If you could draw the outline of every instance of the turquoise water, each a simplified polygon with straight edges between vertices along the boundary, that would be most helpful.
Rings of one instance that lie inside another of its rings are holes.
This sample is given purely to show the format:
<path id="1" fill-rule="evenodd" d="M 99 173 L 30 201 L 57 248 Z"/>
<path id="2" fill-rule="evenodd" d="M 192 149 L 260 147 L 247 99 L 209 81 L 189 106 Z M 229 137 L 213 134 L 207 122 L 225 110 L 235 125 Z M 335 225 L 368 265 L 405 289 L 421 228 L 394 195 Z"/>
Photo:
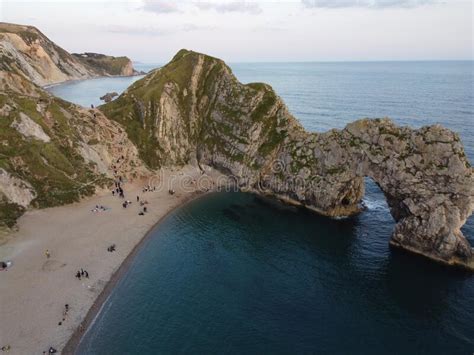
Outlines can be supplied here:
<path id="1" fill-rule="evenodd" d="M 357 216 L 346 220 L 331 220 L 303 211 L 269 204 L 248 194 L 214 194 L 197 200 L 171 214 L 153 233 L 140 250 L 130 268 L 119 283 L 79 347 L 79 354 L 229 353 L 418 354 L 472 354 L 474 350 L 474 277 L 470 274 L 448 269 L 419 257 L 388 248 L 388 241 L 394 224 L 382 194 L 375 184 L 368 179 L 365 201 L 369 209 Z M 356 118 L 389 116 L 399 123 L 417 127 L 427 124 L 440 123 L 460 133 L 470 160 L 474 163 L 474 117 L 473 62 L 385 62 L 381 63 L 283 63 L 231 64 L 233 71 L 242 82 L 264 81 L 272 85 L 307 129 L 317 131 L 339 128 Z M 76 85 L 55 86 L 52 90 L 59 96 L 88 106 L 100 81 L 103 92 L 123 90 L 127 78 L 108 78 L 81 82 L 83 86 L 78 90 Z M 462 229 L 470 241 L 474 245 L 474 217 Z"/>

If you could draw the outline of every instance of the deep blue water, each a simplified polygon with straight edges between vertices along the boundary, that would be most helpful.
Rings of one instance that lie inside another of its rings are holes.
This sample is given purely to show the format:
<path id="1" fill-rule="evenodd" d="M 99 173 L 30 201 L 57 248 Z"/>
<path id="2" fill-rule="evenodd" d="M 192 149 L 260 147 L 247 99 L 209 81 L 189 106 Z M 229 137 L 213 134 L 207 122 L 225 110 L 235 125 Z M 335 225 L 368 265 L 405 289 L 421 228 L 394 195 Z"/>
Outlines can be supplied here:
<path id="1" fill-rule="evenodd" d="M 472 275 L 445 268 L 420 257 L 389 249 L 388 242 L 394 224 L 382 194 L 375 184 L 368 180 L 365 201 L 369 209 L 358 216 L 344 220 L 333 220 L 298 210 L 267 204 L 248 194 L 216 194 L 199 199 L 171 214 L 152 234 L 137 255 L 131 267 L 114 291 L 80 346 L 80 354 L 153 353 L 257 353 L 472 354 L 474 350 L 474 279 Z M 315 131 L 341 128 L 348 122 L 363 117 L 390 117 L 400 124 L 418 127 L 439 122 L 460 134 L 470 161 L 474 163 L 474 99 L 473 62 L 375 62 L 371 63 L 283 63 L 231 64 L 233 71 L 243 83 L 261 81 L 271 84 L 306 128 Z M 51 89 L 56 95 L 87 106 L 107 91 L 121 91 L 136 78 L 106 78 L 57 86 Z M 472 216 L 462 230 L 474 245 L 474 219 Z"/>
<path id="2" fill-rule="evenodd" d="M 387 242 L 392 226 L 391 218 L 381 208 L 347 220 L 332 220 L 297 209 L 270 205 L 247 193 L 217 193 L 196 200 L 173 213 L 152 232 L 152 237 L 145 242 L 129 270 L 118 284 L 80 346 L 79 354 L 232 354 L 307 354 L 471 354 L 474 346 L 474 283 L 471 275 L 452 270 L 421 258 L 388 249 Z"/>

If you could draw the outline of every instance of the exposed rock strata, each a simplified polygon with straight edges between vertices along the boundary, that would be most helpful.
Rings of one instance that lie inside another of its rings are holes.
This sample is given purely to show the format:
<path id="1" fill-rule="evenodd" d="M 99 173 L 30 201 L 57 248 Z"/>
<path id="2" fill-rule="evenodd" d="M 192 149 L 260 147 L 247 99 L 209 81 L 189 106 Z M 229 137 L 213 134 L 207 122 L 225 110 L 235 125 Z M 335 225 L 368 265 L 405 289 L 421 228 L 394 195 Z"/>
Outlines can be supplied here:
<path id="1" fill-rule="evenodd" d="M 35 27 L 4 23 L 0 23 L 0 70 L 7 72 L 21 75 L 36 84 L 41 86 L 71 80 L 84 79 L 99 76 L 126 75 L 132 75 L 136 74 L 130 59 L 126 57 L 115 57 L 92 53 L 80 55 L 72 55 L 52 42 Z"/>
<path id="2" fill-rule="evenodd" d="M 50 137 L 46 134 L 40 125 L 35 122 L 25 114 L 21 111 L 18 118 L 12 122 L 11 127 L 14 128 L 22 135 L 26 138 L 34 138 L 47 143 L 50 141 Z"/>
<path id="3" fill-rule="evenodd" d="M 350 124 L 344 130 L 332 130 L 323 134 L 306 132 L 295 118 L 290 114 L 282 101 L 267 84 L 256 83 L 244 85 L 236 80 L 228 66 L 218 59 L 182 49 L 166 67 L 154 71 L 135 83 L 117 99 L 102 107 L 103 113 L 124 125 L 131 139 L 137 146 L 143 159 L 152 167 L 190 163 L 210 165 L 234 177 L 242 188 L 260 193 L 273 195 L 290 202 L 297 203 L 329 216 L 344 216 L 357 213 L 364 193 L 364 177 L 369 176 L 378 184 L 386 196 L 392 215 L 397 223 L 391 239 L 392 244 L 449 264 L 459 264 L 474 270 L 473 251 L 460 229 L 472 212 L 474 205 L 474 173 L 466 157 L 458 135 L 438 125 L 414 129 L 396 126 L 390 119 L 360 120 Z"/>
<path id="4" fill-rule="evenodd" d="M 0 85 L 0 226 L 12 227 L 19 216 L 29 207 L 49 207 L 74 202 L 85 196 L 93 194 L 98 187 L 106 187 L 114 176 L 119 175 L 128 180 L 148 176 L 149 171 L 142 163 L 135 146 L 129 139 L 124 129 L 117 122 L 109 120 L 99 110 L 89 110 L 54 97 L 19 74 L 0 72 L 0 77 L 4 78 Z"/>
<path id="5" fill-rule="evenodd" d="M 72 53 L 72 56 L 78 59 L 80 62 L 84 63 L 95 70 L 99 75 L 105 76 L 109 75 L 124 76 L 130 76 L 140 74 L 133 67 L 131 60 L 127 57 L 123 56 L 119 57 L 109 56 L 103 54 L 93 53 L 87 52 L 89 53 L 76 54 L 78 53 Z"/>

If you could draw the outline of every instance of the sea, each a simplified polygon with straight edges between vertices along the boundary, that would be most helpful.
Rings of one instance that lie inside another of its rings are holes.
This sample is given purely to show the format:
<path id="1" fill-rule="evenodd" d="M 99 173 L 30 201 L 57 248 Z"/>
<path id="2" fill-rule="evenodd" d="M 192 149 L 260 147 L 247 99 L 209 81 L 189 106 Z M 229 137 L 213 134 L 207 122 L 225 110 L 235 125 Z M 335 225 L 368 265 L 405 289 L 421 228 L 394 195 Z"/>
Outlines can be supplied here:
<path id="1" fill-rule="evenodd" d="M 474 274 L 448 268 L 418 256 L 390 248 L 388 243 L 394 223 L 383 194 L 372 180 L 366 179 L 365 211 L 351 218 L 333 219 L 316 215 L 306 210 L 271 202 L 250 194 L 223 192 L 203 196 L 177 209 L 153 229 L 85 334 L 77 350 L 78 354 L 465 354 L 474 354 Z M 415 127 L 439 123 L 459 133 L 471 164 L 474 160 L 474 61 L 420 61 L 416 62 L 231 63 L 230 67 L 241 83 L 264 82 L 271 85 L 307 130 L 320 132 L 343 127 L 351 121 L 366 117 L 391 117 L 397 124 Z M 100 105 L 99 97 L 110 91 L 121 92 L 139 77 L 93 79 L 56 85 L 48 88 L 54 95 L 85 106 Z M 461 231 L 474 246 L 474 217 L 471 216 Z M 134 66 L 145 71 L 162 65 L 138 63 Z"/>

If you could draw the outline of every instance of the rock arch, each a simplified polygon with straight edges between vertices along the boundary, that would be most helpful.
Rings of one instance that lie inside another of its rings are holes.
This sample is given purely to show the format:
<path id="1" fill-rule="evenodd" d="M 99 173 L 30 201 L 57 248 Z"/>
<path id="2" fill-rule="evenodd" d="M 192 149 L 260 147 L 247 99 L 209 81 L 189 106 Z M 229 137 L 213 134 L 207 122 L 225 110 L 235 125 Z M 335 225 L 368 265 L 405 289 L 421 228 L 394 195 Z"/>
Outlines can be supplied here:
<path id="1" fill-rule="evenodd" d="M 472 212 L 474 204 L 474 173 L 466 157 L 458 135 L 438 125 L 414 129 L 396 126 L 390 119 L 363 119 L 350 124 L 343 129 L 320 133 L 308 133 L 291 114 L 270 86 L 262 83 L 241 84 L 233 75 L 231 70 L 222 60 L 187 50 L 180 50 L 170 63 L 139 80 L 117 99 L 101 108 L 107 116 L 123 124 L 138 147 L 143 160 L 153 167 L 188 163 L 212 166 L 233 177 L 243 189 L 263 194 L 270 194 L 289 202 L 301 204 L 327 216 L 343 216 L 357 213 L 364 193 L 364 177 L 370 177 L 379 184 L 387 199 L 392 215 L 397 223 L 391 239 L 392 244 L 446 263 L 460 265 L 474 270 L 473 250 L 459 229 Z M 151 109 L 166 100 L 173 109 Z"/>
<path id="2" fill-rule="evenodd" d="M 364 193 L 364 177 L 370 177 L 382 189 L 396 224 L 391 239 L 391 244 L 448 264 L 458 265 L 474 270 L 474 256 L 473 249 L 460 230 L 472 212 L 474 205 L 474 173 L 466 158 L 458 135 L 438 125 L 423 127 L 416 130 L 406 127 L 398 127 L 389 119 L 364 119 L 349 124 L 341 131 L 335 130 L 322 134 L 297 134 L 294 140 L 289 139 L 277 156 L 278 160 L 286 162 L 284 174 L 280 172 L 266 176 L 266 192 L 271 192 L 285 200 L 296 202 L 329 216 L 349 215 L 357 212 Z M 296 189 L 290 184 L 285 186 L 284 179 L 291 179 L 296 170 L 308 183 L 304 188 Z"/>

